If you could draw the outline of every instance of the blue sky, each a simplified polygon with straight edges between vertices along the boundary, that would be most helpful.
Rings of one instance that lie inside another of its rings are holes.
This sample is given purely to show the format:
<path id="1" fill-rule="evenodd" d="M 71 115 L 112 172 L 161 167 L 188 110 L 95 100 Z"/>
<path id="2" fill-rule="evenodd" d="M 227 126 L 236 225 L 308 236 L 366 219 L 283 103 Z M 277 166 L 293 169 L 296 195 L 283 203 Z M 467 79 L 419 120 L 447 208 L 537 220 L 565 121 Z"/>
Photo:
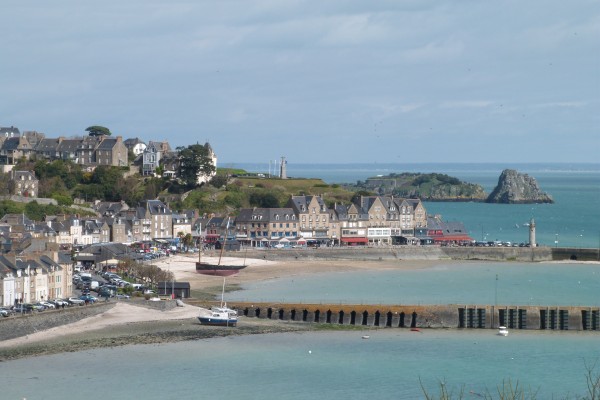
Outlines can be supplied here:
<path id="1" fill-rule="evenodd" d="M 4 28 L 0 40 L 0 125 L 43 132 L 49 137 L 82 135 L 89 125 L 105 125 L 116 135 L 151 140 L 167 140 L 175 147 L 209 140 L 221 162 L 265 162 L 285 155 L 289 163 L 421 162 L 598 162 L 600 150 L 600 2 L 596 1 L 343 1 L 199 1 L 107 0 L 103 1 L 59 0 L 49 2 L 4 0 L 0 6 Z"/>

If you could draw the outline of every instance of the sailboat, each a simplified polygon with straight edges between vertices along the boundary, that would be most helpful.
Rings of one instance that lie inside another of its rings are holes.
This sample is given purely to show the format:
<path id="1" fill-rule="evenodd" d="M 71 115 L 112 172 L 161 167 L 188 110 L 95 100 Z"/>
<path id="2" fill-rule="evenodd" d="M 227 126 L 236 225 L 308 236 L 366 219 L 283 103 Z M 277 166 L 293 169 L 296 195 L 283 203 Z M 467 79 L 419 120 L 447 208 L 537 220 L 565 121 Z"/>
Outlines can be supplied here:
<path id="1" fill-rule="evenodd" d="M 217 264 L 212 263 L 202 262 L 201 257 L 201 250 L 200 248 L 198 262 L 196 262 L 196 272 L 201 274 L 217 276 L 222 276 L 224 277 L 234 275 L 247 266 L 245 264 L 239 265 L 225 265 L 221 264 L 222 257 L 225 246 L 226 247 L 228 232 L 229 234 L 229 227 L 230 219 L 228 219 L 226 231 L 224 236 L 224 240 L 221 246 L 220 252 L 219 259 Z M 201 238 L 201 244 L 202 242 L 202 236 Z M 201 233 L 201 226 L 200 231 Z"/>

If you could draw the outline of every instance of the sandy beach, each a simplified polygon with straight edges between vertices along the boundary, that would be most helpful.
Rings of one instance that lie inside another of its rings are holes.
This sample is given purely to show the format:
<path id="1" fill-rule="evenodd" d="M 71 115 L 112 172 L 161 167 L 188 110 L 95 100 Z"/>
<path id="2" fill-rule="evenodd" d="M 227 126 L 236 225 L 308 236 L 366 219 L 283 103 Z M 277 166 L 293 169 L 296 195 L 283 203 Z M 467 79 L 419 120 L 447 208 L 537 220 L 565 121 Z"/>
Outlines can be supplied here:
<path id="1" fill-rule="evenodd" d="M 200 326 L 196 317 L 207 310 L 189 304 L 166 311 L 162 311 L 120 301 L 112 308 L 100 314 L 83 319 L 77 322 L 44 330 L 22 337 L 0 341 L 0 360 L 100 347 L 108 347 L 131 344 L 148 343 L 160 343 L 236 334 L 250 334 L 314 329 L 309 325 L 283 321 L 241 318 L 236 329 Z M 278 262 L 256 259 L 223 258 L 222 263 L 244 263 L 248 266 L 238 274 L 227 278 L 228 284 L 235 284 L 322 272 L 343 272 L 367 269 L 411 269 L 431 267 L 441 261 L 380 261 L 376 262 L 340 261 L 292 261 Z M 188 281 L 193 289 L 203 289 L 214 288 L 222 283 L 222 278 L 195 273 L 196 255 L 177 255 L 154 261 L 159 267 L 173 272 L 177 281 Z M 217 262 L 216 258 L 204 257 L 207 262 Z"/>

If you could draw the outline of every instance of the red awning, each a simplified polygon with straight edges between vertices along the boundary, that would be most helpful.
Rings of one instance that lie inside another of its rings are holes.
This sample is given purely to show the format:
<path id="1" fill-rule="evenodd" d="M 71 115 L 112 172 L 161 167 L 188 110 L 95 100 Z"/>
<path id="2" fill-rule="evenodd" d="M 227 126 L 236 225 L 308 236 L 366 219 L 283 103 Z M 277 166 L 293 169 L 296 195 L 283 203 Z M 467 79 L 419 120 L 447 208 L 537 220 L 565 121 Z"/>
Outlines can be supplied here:
<path id="1" fill-rule="evenodd" d="M 367 243 L 368 241 L 368 239 L 367 238 L 357 237 L 351 237 L 343 238 L 342 236 L 341 240 L 342 242 L 351 243 Z"/>
<path id="2" fill-rule="evenodd" d="M 439 242 L 455 241 L 459 242 L 462 241 L 472 241 L 473 239 L 467 235 L 446 235 L 448 236 L 438 237 L 433 237 L 434 241 Z"/>

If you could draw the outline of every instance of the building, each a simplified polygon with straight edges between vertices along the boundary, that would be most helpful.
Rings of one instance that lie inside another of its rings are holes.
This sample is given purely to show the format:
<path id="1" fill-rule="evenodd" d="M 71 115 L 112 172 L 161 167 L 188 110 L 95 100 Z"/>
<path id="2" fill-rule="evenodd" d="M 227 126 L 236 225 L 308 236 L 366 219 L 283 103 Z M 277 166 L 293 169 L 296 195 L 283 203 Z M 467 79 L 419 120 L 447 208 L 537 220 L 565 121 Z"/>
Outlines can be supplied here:
<path id="1" fill-rule="evenodd" d="M 12 194 L 19 196 L 28 197 L 38 197 L 39 187 L 39 180 L 35 176 L 34 171 L 14 171 L 14 170 L 10 172 L 11 190 Z"/>
<path id="2" fill-rule="evenodd" d="M 299 227 L 298 218 L 294 211 L 290 206 L 285 208 L 262 208 L 242 209 L 235 220 L 235 238 L 241 242 L 254 247 L 264 247 L 267 245 L 274 245 L 278 243 L 288 243 L 299 238 Z"/>
<path id="3" fill-rule="evenodd" d="M 151 141 L 148 145 L 143 152 L 142 171 L 142 176 L 154 176 L 157 168 L 160 166 L 160 161 L 162 152 L 160 148 L 156 142 Z"/>
<path id="4" fill-rule="evenodd" d="M 146 148 L 147 147 L 145 143 L 139 139 L 137 138 L 129 138 L 131 139 L 127 139 L 123 142 L 126 147 L 127 147 L 128 151 L 131 151 L 136 157 L 142 154 Z"/>
<path id="5" fill-rule="evenodd" d="M 330 238 L 329 231 L 329 220 L 330 216 L 329 211 L 323 200 L 320 196 L 292 196 L 289 200 L 287 206 L 292 209 L 298 219 L 299 227 L 298 235 L 306 239 L 313 239 L 324 242 L 329 242 Z"/>

